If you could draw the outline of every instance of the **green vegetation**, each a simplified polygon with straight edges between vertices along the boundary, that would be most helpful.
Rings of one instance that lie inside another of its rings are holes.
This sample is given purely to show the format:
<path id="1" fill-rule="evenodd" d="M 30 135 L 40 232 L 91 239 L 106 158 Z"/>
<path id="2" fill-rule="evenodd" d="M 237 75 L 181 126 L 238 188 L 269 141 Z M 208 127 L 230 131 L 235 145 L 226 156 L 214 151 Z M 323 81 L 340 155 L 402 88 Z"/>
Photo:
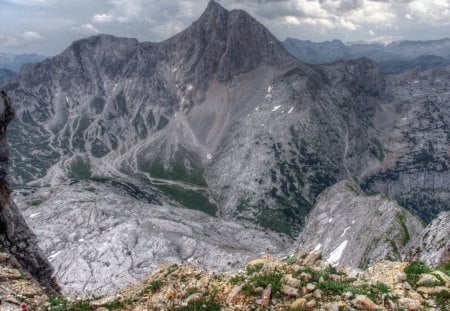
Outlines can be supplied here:
<path id="1" fill-rule="evenodd" d="M 405 222 L 405 217 L 404 215 L 399 213 L 396 217 L 397 221 L 398 221 L 402 228 L 402 237 L 401 241 L 403 247 L 404 246 L 410 241 L 410 235 Z"/>
<path id="2" fill-rule="evenodd" d="M 187 306 L 181 307 L 174 309 L 177 311 L 220 311 L 222 306 L 214 301 L 214 297 L 210 297 L 208 298 L 204 298 L 197 300 L 190 300 Z"/>
<path id="3" fill-rule="evenodd" d="M 449 276 L 450 276 L 450 262 L 449 262 L 443 266 L 439 267 L 438 270 L 442 271 L 444 273 Z"/>
<path id="4" fill-rule="evenodd" d="M 166 194 L 175 200 L 181 203 L 187 208 L 201 211 L 208 214 L 212 216 L 216 216 L 217 210 L 217 206 L 209 202 L 208 198 L 203 194 L 199 192 L 182 188 L 180 187 L 169 185 L 155 185 Z"/>
<path id="5" fill-rule="evenodd" d="M 436 302 L 439 307 L 439 310 L 450 310 L 450 293 L 447 291 L 442 291 L 437 294 L 433 296 Z"/>
<path id="6" fill-rule="evenodd" d="M 413 262 L 408 265 L 404 270 L 407 276 L 407 280 L 410 285 L 414 286 L 417 282 L 419 279 L 420 274 L 428 273 L 432 272 L 432 269 L 427 266 L 424 262 L 416 261 L 418 262 Z"/>
<path id="7" fill-rule="evenodd" d="M 369 141 L 371 141 L 371 145 L 369 147 L 369 152 L 379 160 L 380 162 L 384 160 L 385 156 L 385 149 L 382 144 L 378 139 L 374 138 L 373 138 Z"/>
<path id="8" fill-rule="evenodd" d="M 92 175 L 89 160 L 85 160 L 78 156 L 71 162 L 69 169 L 68 176 L 68 177 L 72 179 L 81 180 L 85 180 L 89 179 Z"/>
<path id="9" fill-rule="evenodd" d="M 247 275 L 251 275 L 258 272 L 262 269 L 263 265 L 264 264 L 257 264 L 253 265 L 250 265 L 246 267 L 246 269 Z"/>
<path id="10" fill-rule="evenodd" d="M 163 284 L 164 283 L 160 280 L 153 280 L 148 287 L 144 290 L 143 294 L 147 294 L 151 292 L 153 293 L 158 291 L 158 290 L 162 288 Z"/>
<path id="11" fill-rule="evenodd" d="M 230 283 L 233 285 L 238 285 L 242 283 L 246 278 L 245 275 L 241 274 L 238 274 L 236 275 L 230 279 Z"/>
<path id="12" fill-rule="evenodd" d="M 255 295 L 256 294 L 254 288 L 249 284 L 244 284 L 242 287 L 242 292 L 246 297 L 250 297 Z"/>
<path id="13" fill-rule="evenodd" d="M 171 265 L 167 270 L 166 275 L 167 276 L 171 274 L 177 270 L 178 269 L 178 265 L 176 264 Z"/>
<path id="14" fill-rule="evenodd" d="M 203 170 L 197 163 L 201 162 L 197 155 L 192 153 L 179 145 L 177 150 L 174 154 L 173 158 L 168 168 L 165 167 L 163 162 L 160 157 L 150 160 L 142 159 L 138 159 L 138 168 L 142 171 L 148 173 L 151 177 L 170 180 L 175 180 L 182 181 L 204 187 L 208 186 L 203 176 Z M 188 162 L 189 168 L 185 166 Z"/>
<path id="15" fill-rule="evenodd" d="M 381 297 L 381 296 L 390 292 L 389 288 L 386 284 L 382 283 L 378 283 L 373 286 L 365 285 L 356 287 L 352 286 L 348 283 L 344 282 L 339 282 L 328 280 L 323 282 L 318 283 L 317 288 L 327 293 L 335 294 L 340 295 L 344 294 L 346 292 L 351 292 L 355 295 L 365 295 L 374 301 L 378 301 Z"/>
<path id="16" fill-rule="evenodd" d="M 250 282 L 253 286 L 265 288 L 270 284 L 272 285 L 272 293 L 275 295 L 280 293 L 282 285 L 281 280 L 283 275 L 280 273 L 273 272 L 270 272 L 262 274 L 257 274 L 255 275 L 250 278 Z"/>
<path id="17" fill-rule="evenodd" d="M 37 206 L 41 205 L 44 201 L 39 199 L 34 199 L 36 200 L 32 200 L 30 203 L 29 201 L 29 205 L 33 206 Z"/>
<path id="18" fill-rule="evenodd" d="M 285 259 L 286 264 L 291 265 L 295 264 L 298 260 L 299 259 L 295 256 L 290 256 Z"/>
<path id="19" fill-rule="evenodd" d="M 63 297 L 57 296 L 53 296 L 49 297 L 49 305 L 48 310 L 51 311 L 90 311 L 92 310 L 90 306 L 89 305 L 89 301 L 82 301 L 72 302 Z"/>

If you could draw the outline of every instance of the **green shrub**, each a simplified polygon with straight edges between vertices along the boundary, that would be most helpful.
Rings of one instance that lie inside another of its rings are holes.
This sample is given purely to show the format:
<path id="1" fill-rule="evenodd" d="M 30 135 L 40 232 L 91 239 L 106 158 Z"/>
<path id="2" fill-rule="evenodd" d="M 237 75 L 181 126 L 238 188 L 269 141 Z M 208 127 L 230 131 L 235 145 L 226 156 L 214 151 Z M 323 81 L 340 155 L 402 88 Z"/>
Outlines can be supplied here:
<path id="1" fill-rule="evenodd" d="M 413 286 L 416 285 L 416 284 L 419 279 L 419 275 L 421 274 L 428 273 L 432 272 L 432 269 L 427 266 L 424 262 L 416 261 L 418 262 L 413 262 L 408 265 L 404 270 L 407 276 L 407 280 L 409 284 Z"/>

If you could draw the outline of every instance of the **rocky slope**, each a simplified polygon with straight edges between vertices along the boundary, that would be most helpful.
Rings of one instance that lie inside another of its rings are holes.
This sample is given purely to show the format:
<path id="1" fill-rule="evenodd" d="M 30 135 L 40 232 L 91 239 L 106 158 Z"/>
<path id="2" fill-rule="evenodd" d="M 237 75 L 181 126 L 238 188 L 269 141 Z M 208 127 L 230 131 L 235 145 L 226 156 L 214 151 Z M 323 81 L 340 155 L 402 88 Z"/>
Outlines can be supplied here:
<path id="1" fill-rule="evenodd" d="M 321 258 L 320 253 L 299 253 L 279 260 L 268 256 L 249 262 L 245 269 L 236 274 L 216 274 L 187 265 L 167 265 L 143 281 L 124 290 L 119 295 L 84 301 L 54 301 L 49 310 L 56 310 L 62 306 L 84 306 L 84 310 L 247 310 L 447 310 L 450 306 L 450 273 L 448 269 L 434 270 L 420 263 L 396 262 L 381 261 L 365 270 L 335 268 Z"/>
<path id="2" fill-rule="evenodd" d="M 336 265 L 359 267 L 365 267 L 378 261 L 382 258 L 388 258 L 392 260 L 404 260 L 413 245 L 418 245 L 419 239 L 423 234 L 423 228 L 419 219 L 382 195 L 370 196 L 359 194 L 357 188 L 348 181 L 343 181 L 326 190 L 320 195 L 314 208 L 308 216 L 305 228 L 300 235 L 296 243 L 300 249 L 321 251 L 325 258 L 330 262 Z"/>

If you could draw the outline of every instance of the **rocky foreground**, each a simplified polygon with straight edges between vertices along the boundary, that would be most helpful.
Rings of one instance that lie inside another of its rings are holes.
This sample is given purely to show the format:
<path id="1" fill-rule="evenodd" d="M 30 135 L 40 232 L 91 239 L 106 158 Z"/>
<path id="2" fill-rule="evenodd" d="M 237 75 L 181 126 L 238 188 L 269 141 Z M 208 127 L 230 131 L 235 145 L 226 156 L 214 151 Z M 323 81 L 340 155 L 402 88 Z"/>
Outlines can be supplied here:
<path id="1" fill-rule="evenodd" d="M 187 265 L 168 264 L 142 282 L 129 287 L 117 295 L 90 299 L 73 301 L 60 297 L 49 297 L 26 275 L 21 273 L 16 264 L 10 262 L 7 255 L 0 256 L 0 295 L 1 299 L 0 310 L 95 310 L 99 311 L 112 310 L 298 310 L 450 310 L 450 266 L 433 269 L 420 262 L 379 262 L 366 270 L 335 268 L 321 258 L 321 254 L 317 252 L 298 254 L 280 259 L 267 256 L 251 261 L 245 269 L 235 274 L 216 274 Z"/>

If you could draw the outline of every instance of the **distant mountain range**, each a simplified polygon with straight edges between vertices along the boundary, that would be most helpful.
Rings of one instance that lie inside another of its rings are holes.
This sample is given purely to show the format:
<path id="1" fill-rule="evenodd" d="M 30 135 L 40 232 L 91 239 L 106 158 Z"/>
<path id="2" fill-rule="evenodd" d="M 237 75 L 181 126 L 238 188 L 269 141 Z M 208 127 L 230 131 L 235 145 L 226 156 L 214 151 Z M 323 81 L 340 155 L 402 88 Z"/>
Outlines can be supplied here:
<path id="1" fill-rule="evenodd" d="M 322 42 L 316 42 L 287 38 L 283 43 L 287 50 L 293 55 L 306 63 L 315 64 L 329 63 L 339 60 L 349 60 L 366 57 L 379 63 L 385 73 L 398 73 L 410 69 L 417 69 L 421 70 L 446 66 L 450 64 L 450 38 L 430 41 L 397 41 L 387 44 L 383 44 L 367 42 L 358 42 L 346 44 L 339 40 L 335 40 Z"/>
<path id="2" fill-rule="evenodd" d="M 6 69 L 10 70 L 14 72 L 18 72 L 22 66 L 22 65 L 30 63 L 35 63 L 43 60 L 47 57 L 33 53 L 29 54 L 16 54 L 4 53 L 0 53 L 0 69 Z"/>

